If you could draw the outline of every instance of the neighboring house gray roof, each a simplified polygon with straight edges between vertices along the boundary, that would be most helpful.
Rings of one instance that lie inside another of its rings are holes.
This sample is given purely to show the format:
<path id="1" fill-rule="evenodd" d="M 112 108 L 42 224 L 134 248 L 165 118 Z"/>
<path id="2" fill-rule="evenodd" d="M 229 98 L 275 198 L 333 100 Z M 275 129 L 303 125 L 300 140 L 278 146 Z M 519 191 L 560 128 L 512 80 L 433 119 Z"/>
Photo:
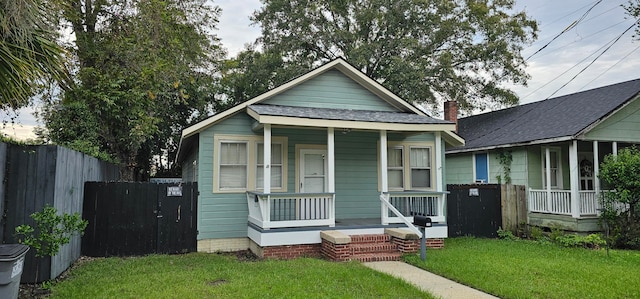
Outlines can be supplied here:
<path id="1" fill-rule="evenodd" d="M 634 98 L 640 91 L 640 79 L 629 81 L 532 103 L 459 119 L 458 124 L 458 134 L 467 141 L 464 146 L 450 149 L 449 152 L 454 152 L 530 143 L 539 140 L 547 140 L 564 137 L 572 137 L 578 134 L 591 125 L 612 113 L 628 101 Z"/>
<path id="2" fill-rule="evenodd" d="M 325 108 L 295 107 L 274 105 L 254 104 L 247 107 L 260 115 L 265 115 L 291 117 L 302 118 L 332 120 L 361 121 L 368 122 L 392 123 L 411 124 L 451 124 L 452 122 L 433 118 L 412 113 L 375 111 Z"/>

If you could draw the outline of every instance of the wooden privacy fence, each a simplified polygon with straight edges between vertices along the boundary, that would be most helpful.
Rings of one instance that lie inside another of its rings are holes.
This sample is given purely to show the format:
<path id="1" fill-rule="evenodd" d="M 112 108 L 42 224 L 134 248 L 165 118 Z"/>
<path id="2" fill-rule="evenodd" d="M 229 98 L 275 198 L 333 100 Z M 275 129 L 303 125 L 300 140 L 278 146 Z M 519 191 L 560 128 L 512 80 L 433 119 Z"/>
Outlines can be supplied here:
<path id="1" fill-rule="evenodd" d="M 63 147 L 51 145 L 30 146 L 0 143 L 0 211 L 3 211 L 0 223 L 0 238 L 2 243 L 9 244 L 17 243 L 14 233 L 15 227 L 24 224 L 35 225 L 30 216 L 32 213 L 42 211 L 45 206 L 53 206 L 61 213 L 82 213 L 82 197 L 85 181 L 108 180 L 119 180 L 119 168 L 115 165 L 102 161 L 90 156 Z M 21 282 L 26 283 L 38 282 L 55 278 L 59 275 L 80 257 L 80 235 L 72 238 L 70 243 L 62 247 L 57 255 L 52 257 L 35 258 L 35 250 L 29 250 L 25 259 Z M 36 269 L 39 265 L 38 277 L 36 277 Z"/>
<path id="2" fill-rule="evenodd" d="M 82 240 L 82 254 L 89 256 L 118 256 L 141 255 L 155 253 L 182 253 L 196 251 L 196 241 L 197 231 L 196 212 L 198 191 L 196 183 L 168 184 L 133 182 L 86 182 L 85 187 L 83 218 L 89 222 Z"/>
<path id="3" fill-rule="evenodd" d="M 492 238 L 497 237 L 497 230 L 501 228 L 516 233 L 519 224 L 527 220 L 526 194 L 524 186 L 489 184 L 475 184 L 471 185 L 448 185 L 447 189 L 450 193 L 447 197 L 447 215 L 448 233 L 450 237 L 471 235 L 471 236 Z"/>

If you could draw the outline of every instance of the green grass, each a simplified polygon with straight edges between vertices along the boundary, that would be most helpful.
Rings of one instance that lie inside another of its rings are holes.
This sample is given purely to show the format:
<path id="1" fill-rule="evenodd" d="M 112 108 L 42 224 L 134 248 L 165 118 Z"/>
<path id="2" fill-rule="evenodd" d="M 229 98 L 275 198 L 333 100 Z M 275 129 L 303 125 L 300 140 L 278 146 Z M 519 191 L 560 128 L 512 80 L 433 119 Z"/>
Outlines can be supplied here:
<path id="1" fill-rule="evenodd" d="M 152 255 L 144 257 L 126 258 L 105 258 L 87 262 L 72 270 L 69 278 L 52 285 L 52 298 L 306 298 L 433 298 L 427 294 L 403 281 L 367 268 L 356 262 L 342 263 L 329 262 L 317 259 L 304 258 L 286 261 L 278 260 L 248 261 L 239 261 L 235 256 L 216 254 L 193 253 L 184 255 Z"/>
<path id="2" fill-rule="evenodd" d="M 542 244 L 531 241 L 515 241 L 468 238 L 446 239 L 445 249 L 439 250 L 428 250 L 426 262 L 421 261 L 418 255 L 406 255 L 405 260 L 409 263 L 428 270 L 432 272 L 503 298 L 640 298 L 640 252 L 611 250 L 609 258 L 605 250 L 593 250 L 577 248 L 564 248 L 554 244 Z"/>

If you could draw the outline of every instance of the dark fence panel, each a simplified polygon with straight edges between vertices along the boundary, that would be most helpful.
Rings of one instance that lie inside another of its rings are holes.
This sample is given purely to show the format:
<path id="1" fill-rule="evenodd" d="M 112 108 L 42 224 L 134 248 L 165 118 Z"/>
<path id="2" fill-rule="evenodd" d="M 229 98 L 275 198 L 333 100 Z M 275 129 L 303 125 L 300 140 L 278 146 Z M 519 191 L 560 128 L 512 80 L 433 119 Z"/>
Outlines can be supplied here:
<path id="1" fill-rule="evenodd" d="M 470 235 L 470 236 L 494 238 L 497 236 L 497 230 L 502 226 L 501 205 L 501 192 L 500 185 L 488 184 L 479 184 L 477 185 L 447 185 L 447 189 L 450 193 L 447 197 L 447 217 L 448 233 L 449 237 L 465 236 Z"/>
<path id="2" fill-rule="evenodd" d="M 89 256 L 120 256 L 141 255 L 153 253 L 179 253 L 196 251 L 196 213 L 197 183 L 169 184 L 119 182 L 106 183 L 100 182 L 87 182 L 85 186 L 85 197 L 83 216 L 89 223 L 82 241 L 82 254 Z"/>
<path id="3" fill-rule="evenodd" d="M 30 215 L 35 212 L 41 211 L 45 206 L 53 206 L 62 213 L 82 213 L 82 197 L 85 180 L 115 180 L 119 178 L 119 170 L 117 166 L 100 161 L 95 158 L 61 147 L 52 145 L 34 146 L 28 146 L 0 143 L 0 169 L 4 167 L 2 185 L 4 194 L 3 199 L 4 216 L 0 224 L 0 231 L 2 243 L 10 244 L 17 243 L 14 233 L 16 226 L 23 224 L 35 225 Z M 25 261 L 21 282 L 38 282 L 57 277 L 61 273 L 80 256 L 80 236 L 71 239 L 70 244 L 63 246 L 58 255 L 52 258 L 42 258 L 36 259 L 34 249 L 28 252 Z M 38 276 L 36 278 L 36 269 L 39 265 Z M 7 148 L 3 156 L 2 147 Z"/>

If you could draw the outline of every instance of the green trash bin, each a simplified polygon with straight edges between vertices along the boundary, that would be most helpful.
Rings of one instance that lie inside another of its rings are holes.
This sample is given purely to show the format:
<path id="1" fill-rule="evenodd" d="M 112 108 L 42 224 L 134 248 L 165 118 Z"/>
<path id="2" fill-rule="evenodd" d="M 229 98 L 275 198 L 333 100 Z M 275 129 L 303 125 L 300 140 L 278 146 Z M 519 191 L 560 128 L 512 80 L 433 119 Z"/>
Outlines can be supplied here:
<path id="1" fill-rule="evenodd" d="M 20 244 L 0 244 L 0 298 L 14 299 L 18 299 L 20 281 L 23 269 L 25 255 L 29 248 L 28 246 Z"/>

